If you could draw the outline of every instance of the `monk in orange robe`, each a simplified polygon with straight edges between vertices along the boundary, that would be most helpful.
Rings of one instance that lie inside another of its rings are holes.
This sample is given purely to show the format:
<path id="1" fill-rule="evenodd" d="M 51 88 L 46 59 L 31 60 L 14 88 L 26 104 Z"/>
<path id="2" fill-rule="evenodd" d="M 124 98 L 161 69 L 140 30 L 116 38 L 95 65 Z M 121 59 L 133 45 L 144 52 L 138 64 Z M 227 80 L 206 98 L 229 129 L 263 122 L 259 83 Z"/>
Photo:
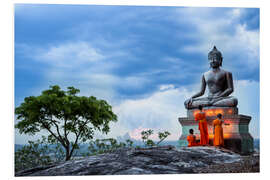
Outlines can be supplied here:
<path id="1" fill-rule="evenodd" d="M 208 127 L 207 126 L 206 116 L 204 112 L 202 110 L 203 108 L 200 104 L 199 108 L 200 112 L 195 115 L 195 120 L 198 121 L 199 121 L 200 138 L 200 145 L 208 145 L 209 143 Z"/>
<path id="2" fill-rule="evenodd" d="M 190 129 L 189 132 L 190 133 L 187 137 L 188 145 L 188 147 L 197 146 L 196 137 L 197 136 L 193 135 L 193 131 L 194 133 L 193 129 Z"/>
<path id="3" fill-rule="evenodd" d="M 224 145 L 224 141 L 223 132 L 222 123 L 223 123 L 221 119 L 222 117 L 222 115 L 220 114 L 217 115 L 218 118 L 213 121 L 214 134 L 214 138 L 213 142 L 214 146 L 219 147 L 225 146 Z"/>

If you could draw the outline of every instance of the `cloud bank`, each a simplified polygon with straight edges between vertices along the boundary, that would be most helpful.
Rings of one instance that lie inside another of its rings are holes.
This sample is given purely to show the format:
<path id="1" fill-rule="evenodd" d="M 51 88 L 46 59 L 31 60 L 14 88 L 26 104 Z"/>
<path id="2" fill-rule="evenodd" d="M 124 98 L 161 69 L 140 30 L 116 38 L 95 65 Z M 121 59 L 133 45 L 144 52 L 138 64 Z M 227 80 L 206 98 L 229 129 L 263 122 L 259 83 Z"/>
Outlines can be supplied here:
<path id="1" fill-rule="evenodd" d="M 239 99 L 239 111 L 252 116 L 251 131 L 255 137 L 259 137 L 259 67 L 260 63 L 259 50 L 259 9 L 253 8 L 200 8 L 178 7 L 153 7 L 74 5 L 22 5 L 15 6 L 15 106 L 19 105 L 25 97 L 39 94 L 51 85 L 59 84 L 63 89 L 69 86 L 73 86 L 81 90 L 80 95 L 93 96 L 108 101 L 112 106 L 119 119 L 117 124 L 112 125 L 111 136 L 120 136 L 128 132 L 135 137 L 139 130 L 145 128 L 151 128 L 157 130 L 167 130 L 171 132 L 170 139 L 177 139 L 180 135 L 181 129 L 177 118 L 186 114 L 183 101 L 199 90 L 201 74 L 209 69 L 207 54 L 215 44 L 224 56 L 223 68 L 232 72 L 235 82 L 235 94 Z"/>

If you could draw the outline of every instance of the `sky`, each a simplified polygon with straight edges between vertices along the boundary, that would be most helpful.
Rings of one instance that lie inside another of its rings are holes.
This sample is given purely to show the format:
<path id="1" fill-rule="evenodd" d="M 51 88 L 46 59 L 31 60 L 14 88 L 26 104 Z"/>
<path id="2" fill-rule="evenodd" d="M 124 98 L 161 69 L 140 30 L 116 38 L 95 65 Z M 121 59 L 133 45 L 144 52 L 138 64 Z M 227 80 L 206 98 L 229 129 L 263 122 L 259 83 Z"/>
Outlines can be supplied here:
<path id="1" fill-rule="evenodd" d="M 158 131 L 167 131 L 171 133 L 167 140 L 177 140 L 181 134 L 181 127 L 177 118 L 186 116 L 184 101 L 199 91 L 202 72 L 209 71 L 209 64 L 207 58 L 208 52 L 212 50 L 214 44 L 223 56 L 223 69 L 230 71 L 233 75 L 235 91 L 232 95 L 238 98 L 239 114 L 253 116 L 248 129 L 254 138 L 259 138 L 260 113 L 260 49 L 259 45 L 260 27 L 259 8 L 217 8 L 146 6 L 65 5 L 31 4 L 16 4 L 14 13 L 14 66 L 15 108 L 23 102 L 24 98 L 32 95 L 37 96 L 51 85 L 58 85 L 65 90 L 68 86 L 73 86 L 81 90 L 79 95 L 92 96 L 105 100 L 112 105 L 113 110 L 118 117 L 118 123 L 111 123 L 111 132 L 106 136 L 111 137 L 124 136 L 127 132 L 132 138 L 139 139 L 139 132 L 148 128 Z M 21 135 L 15 130 L 15 144 L 25 144 L 29 139 L 38 138 Z M 104 137 L 101 133 L 95 137 Z"/>

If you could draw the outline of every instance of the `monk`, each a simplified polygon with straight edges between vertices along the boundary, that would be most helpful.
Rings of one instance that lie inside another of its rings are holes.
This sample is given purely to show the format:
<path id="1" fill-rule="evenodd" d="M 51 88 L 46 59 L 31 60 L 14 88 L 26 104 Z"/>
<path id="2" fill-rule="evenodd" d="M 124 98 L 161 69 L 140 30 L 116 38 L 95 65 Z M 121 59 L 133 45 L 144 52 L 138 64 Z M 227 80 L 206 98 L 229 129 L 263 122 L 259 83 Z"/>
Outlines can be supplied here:
<path id="1" fill-rule="evenodd" d="M 206 116 L 204 112 L 202 111 L 203 107 L 202 105 L 198 105 L 200 106 L 198 107 L 200 111 L 200 112 L 195 115 L 195 120 L 198 121 L 199 121 L 200 138 L 200 145 L 203 145 L 204 146 L 209 144 L 208 128 L 207 125 Z"/>
<path id="2" fill-rule="evenodd" d="M 190 133 L 187 137 L 188 145 L 188 147 L 197 146 L 196 137 L 193 133 L 194 132 L 193 129 L 190 129 L 189 132 Z"/>
<path id="3" fill-rule="evenodd" d="M 214 138 L 213 142 L 214 146 L 219 147 L 223 147 L 224 145 L 223 129 L 222 126 L 223 121 L 220 119 L 222 118 L 222 114 L 218 114 L 217 117 L 218 118 L 213 121 L 214 134 Z"/>

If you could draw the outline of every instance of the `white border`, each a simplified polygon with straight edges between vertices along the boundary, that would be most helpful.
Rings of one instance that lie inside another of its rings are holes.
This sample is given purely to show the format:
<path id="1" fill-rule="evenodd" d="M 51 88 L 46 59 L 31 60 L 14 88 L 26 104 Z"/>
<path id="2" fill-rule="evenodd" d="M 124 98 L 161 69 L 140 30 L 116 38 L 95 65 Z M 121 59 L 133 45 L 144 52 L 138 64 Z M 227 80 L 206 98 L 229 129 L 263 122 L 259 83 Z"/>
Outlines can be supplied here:
<path id="1" fill-rule="evenodd" d="M 245 179 L 252 179 L 265 177 L 269 174 L 268 170 L 269 149 L 269 122 L 268 113 L 269 109 L 268 102 L 270 99 L 268 95 L 270 91 L 269 86 L 269 53 L 269 40 L 270 42 L 269 33 L 270 33 L 269 22 L 270 13 L 268 0 L 181 0 L 179 3 L 179 0 L 128 0 L 77 0 L 15 0 L 11 1 L 1 1 L 0 12 L 1 31 L 1 43 L 0 47 L 1 53 L 1 87 L 1 131 L 1 169 L 1 176 L 4 179 L 15 179 L 13 170 L 14 164 L 13 158 L 14 144 L 14 125 L 13 121 L 14 117 L 14 74 L 13 47 L 14 43 L 13 32 L 13 19 L 14 11 L 13 7 L 14 3 L 30 3 L 34 4 L 38 3 L 59 4 L 85 4 L 108 5 L 128 5 L 151 6 L 181 6 L 204 7 L 255 7 L 260 8 L 261 13 L 260 26 L 260 87 L 260 116 L 261 148 L 261 173 L 241 174 L 216 174 L 182 175 L 165 175 L 159 176 L 155 175 L 147 176 L 129 176 L 128 178 L 134 179 L 137 178 L 164 178 L 165 176 L 173 179 L 188 178 L 210 179 L 215 178 L 227 179 L 245 177 Z M 79 177 L 74 177 L 24 177 L 19 179 L 72 179 L 76 178 L 83 179 L 87 179 L 91 178 L 98 179 L 102 178 L 115 179 L 126 179 L 126 176 L 93 176 Z"/>
<path id="2" fill-rule="evenodd" d="M 167 1 L 161 0 L 135 0 L 137 1 L 131 0 L 15 0 L 12 2 L 17 3 L 35 3 L 33 4 L 39 3 L 44 4 L 42 3 L 53 4 L 76 4 L 109 5 L 130 5 L 135 6 L 133 5 L 146 6 L 180 6 L 199 7 L 261 7 L 263 3 L 264 5 L 264 0 L 257 1 L 251 0 L 202 0 L 180 0 L 182 1 L 176 0 L 165 0 Z"/>

